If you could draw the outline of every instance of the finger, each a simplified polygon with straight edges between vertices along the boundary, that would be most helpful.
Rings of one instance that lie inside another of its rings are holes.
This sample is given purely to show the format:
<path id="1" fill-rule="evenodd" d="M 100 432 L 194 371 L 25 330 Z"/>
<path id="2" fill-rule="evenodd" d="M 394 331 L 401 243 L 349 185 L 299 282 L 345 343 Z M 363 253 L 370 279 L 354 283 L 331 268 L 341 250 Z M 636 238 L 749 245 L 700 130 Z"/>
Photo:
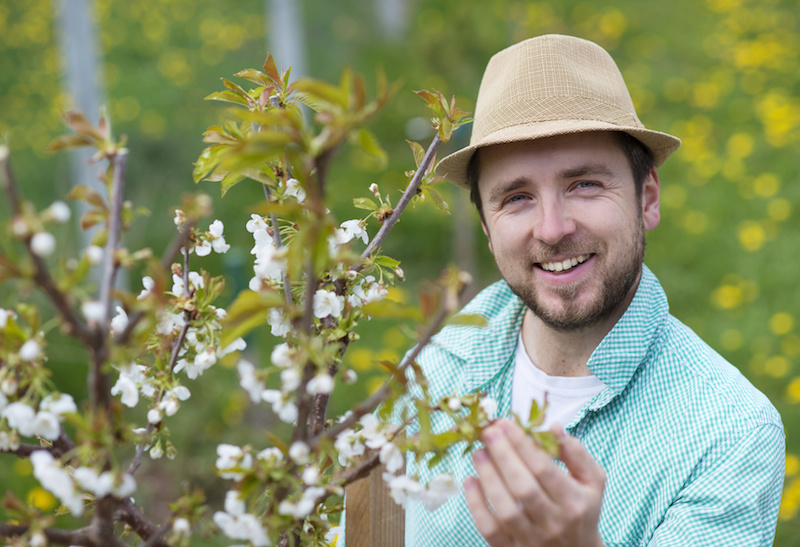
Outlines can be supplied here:
<path id="1" fill-rule="evenodd" d="M 464 487 L 465 497 L 477 529 L 491 546 L 504 546 L 509 544 L 509 538 L 504 532 L 498 520 L 487 504 L 486 497 L 479 480 L 474 477 L 468 477 L 464 482 Z"/>
<path id="2" fill-rule="evenodd" d="M 554 424 L 551 430 L 560 445 L 560 459 L 566 466 L 572 477 L 583 484 L 602 491 L 606 481 L 606 474 L 604 470 L 591 456 L 578 439 L 566 433 L 560 424 Z"/>
<path id="3" fill-rule="evenodd" d="M 473 457 L 480 485 L 485 497 L 504 531 L 512 536 L 518 537 L 533 532 L 533 525 L 526 509 L 512 492 L 502 475 L 496 463 L 485 450 L 478 450 Z M 539 506 L 545 497 L 540 491 L 538 494 Z M 536 487 L 535 482 L 527 471 L 529 481 L 534 484 L 534 492 Z"/>
<path id="4" fill-rule="evenodd" d="M 483 439 L 495 465 L 514 498 L 520 501 L 531 518 L 536 521 L 547 520 L 547 516 L 554 507 L 554 500 L 563 495 L 566 484 L 569 480 L 548 455 L 541 450 L 516 424 L 507 420 L 501 420 L 484 431 Z"/>

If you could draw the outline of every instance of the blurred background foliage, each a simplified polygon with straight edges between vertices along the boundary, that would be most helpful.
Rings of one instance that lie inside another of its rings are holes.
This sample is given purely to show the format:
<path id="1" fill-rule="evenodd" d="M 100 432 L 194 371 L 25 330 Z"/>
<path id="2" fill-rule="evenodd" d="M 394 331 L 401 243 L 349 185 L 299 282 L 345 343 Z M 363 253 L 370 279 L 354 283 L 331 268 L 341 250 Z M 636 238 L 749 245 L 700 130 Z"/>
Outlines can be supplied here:
<path id="1" fill-rule="evenodd" d="M 423 104 L 410 91 L 433 87 L 458 98 L 463 109 L 472 110 L 482 70 L 491 54 L 521 39 L 553 31 L 593 39 L 611 52 L 622 69 L 641 119 L 651 128 L 667 131 L 683 139 L 683 147 L 661 168 L 662 224 L 650 234 L 646 260 L 668 290 L 672 311 L 744 372 L 778 407 L 785 421 L 788 443 L 786 482 L 776 545 L 796 545 L 800 530 L 800 366 L 800 293 L 797 262 L 800 194 L 797 163 L 800 152 L 800 89 L 797 65 L 800 35 L 796 0 L 674 0 L 670 2 L 552 0 L 548 1 L 478 0 L 307 0 L 295 3 L 299 16 L 296 27 L 274 24 L 274 2 L 243 0 L 223 3 L 206 0 L 96 0 L 94 6 L 101 61 L 98 78 L 116 134 L 129 136 L 128 198 L 153 212 L 126 236 L 129 247 L 149 246 L 159 252 L 174 233 L 170 212 L 183 193 L 197 191 L 191 180 L 192 163 L 202 149 L 202 130 L 225 117 L 224 106 L 202 100 L 222 88 L 220 78 L 263 63 L 268 45 L 302 39 L 306 75 L 335 81 L 347 65 L 374 82 L 377 69 L 402 82 L 401 91 L 371 126 L 388 152 L 388 168 L 383 170 L 355 151 L 343 149 L 331 173 L 333 209 L 341 221 L 358 216 L 350 200 L 376 181 L 384 191 L 403 186 L 414 161 L 404 139 L 429 141 Z M 56 28 L 58 4 L 49 0 L 0 3 L 0 127 L 12 149 L 12 164 L 28 198 L 41 207 L 66 194 L 70 186 L 69 156 L 44 154 L 46 143 L 64 131 L 59 115 L 74 103 L 64 90 Z M 217 442 L 266 444 L 251 434 L 272 421 L 251 405 L 231 369 L 217 366 L 191 392 L 205 403 L 171 427 L 182 452 L 174 463 L 142 468 L 138 502 L 163 503 L 182 487 L 171 478 L 177 468 L 189 480 L 221 495 L 221 483 L 210 474 Z M 420 280 L 436 277 L 447 263 L 456 262 L 472 271 L 477 290 L 498 278 L 475 216 L 462 192 L 443 187 L 455 214 L 444 217 L 427 204 L 409 213 L 386 246 L 387 254 L 401 260 L 409 281 L 391 297 L 412 302 Z M 243 228 L 251 209 L 264 196 L 256 184 L 243 184 L 215 203 L 215 216 L 225 222 L 227 239 L 238 249 L 195 266 L 230 275 L 226 299 L 245 286 L 251 274 L 250 237 Z M 360 373 L 359 383 L 336 391 L 335 410 L 376 387 L 384 376 L 378 361 L 398 359 L 410 342 L 401 327 L 374 321 L 362 328 L 362 339 L 346 357 Z M 0 458 L 0 485 L 46 510 L 56 501 L 31 478 L 29 463 L 4 456 Z M 50 342 L 56 380 L 81 396 L 86 371 L 83 353 L 55 337 Z M 249 341 L 253 359 L 265 358 L 274 342 L 267 331 Z M 76 254 L 79 238 L 68 230 L 58 235 L 62 252 Z M 444 151 L 450 152 L 469 140 L 467 128 Z M 216 195 L 216 186 L 201 184 L 199 189 Z M 130 281 L 132 292 L 140 288 L 135 274 Z M 0 207 L 0 218 L 7 218 L 7 207 Z"/>

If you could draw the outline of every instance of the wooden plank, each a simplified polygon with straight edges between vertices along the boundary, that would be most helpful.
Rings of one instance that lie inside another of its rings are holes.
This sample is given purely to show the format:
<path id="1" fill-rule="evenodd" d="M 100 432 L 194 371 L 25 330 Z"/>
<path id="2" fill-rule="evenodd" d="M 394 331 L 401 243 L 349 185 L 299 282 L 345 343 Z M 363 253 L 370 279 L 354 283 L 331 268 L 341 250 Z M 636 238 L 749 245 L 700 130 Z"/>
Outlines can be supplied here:
<path id="1" fill-rule="evenodd" d="M 347 547 L 404 547 L 404 526 L 405 520 L 404 509 L 392 500 L 385 482 L 382 478 L 385 468 L 381 466 L 374 470 L 369 476 L 350 485 L 347 489 L 345 534 Z"/>

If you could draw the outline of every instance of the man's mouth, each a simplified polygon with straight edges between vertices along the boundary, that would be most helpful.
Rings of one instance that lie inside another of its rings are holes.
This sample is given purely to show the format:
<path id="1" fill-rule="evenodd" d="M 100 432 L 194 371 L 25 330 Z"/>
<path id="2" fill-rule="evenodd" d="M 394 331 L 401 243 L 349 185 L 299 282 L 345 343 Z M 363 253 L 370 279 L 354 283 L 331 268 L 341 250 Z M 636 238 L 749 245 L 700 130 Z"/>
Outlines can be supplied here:
<path id="1" fill-rule="evenodd" d="M 560 262 L 546 262 L 538 263 L 537 266 L 546 271 L 551 272 L 561 272 L 568 271 L 589 259 L 593 255 L 589 254 L 585 254 L 570 258 Z"/>

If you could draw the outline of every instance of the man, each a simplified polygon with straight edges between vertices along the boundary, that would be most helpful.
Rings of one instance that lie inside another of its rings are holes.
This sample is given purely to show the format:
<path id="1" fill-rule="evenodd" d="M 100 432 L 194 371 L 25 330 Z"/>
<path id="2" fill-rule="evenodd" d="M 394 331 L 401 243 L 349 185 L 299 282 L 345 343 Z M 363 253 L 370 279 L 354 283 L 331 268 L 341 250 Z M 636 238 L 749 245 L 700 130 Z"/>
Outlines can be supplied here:
<path id="1" fill-rule="evenodd" d="M 785 440 L 780 417 L 767 399 L 734 368 L 669 313 L 666 297 L 656 277 L 643 265 L 645 232 L 658 226 L 660 184 L 656 168 L 681 145 L 677 138 L 645 128 L 638 119 L 622 76 L 609 54 L 593 43 L 573 37 L 550 35 L 526 40 L 499 53 L 490 60 L 479 91 L 470 145 L 440 161 L 436 172 L 470 190 L 503 281 L 486 288 L 464 310 L 488 317 L 487 328 L 447 327 L 419 356 L 433 397 L 482 392 L 498 401 L 498 416 L 528 415 L 532 400 L 548 399 L 548 419 L 561 444 L 560 463 L 553 461 L 510 420 L 502 418 L 484 431 L 485 447 L 468 459 L 456 451 L 433 470 L 419 469 L 423 480 L 447 471 L 464 484 L 464 492 L 431 514 L 416 502 L 407 507 L 406 544 L 415 546 L 674 545 L 772 545 L 783 480 Z M 436 428 L 447 429 L 447 417 L 439 417 Z"/>

